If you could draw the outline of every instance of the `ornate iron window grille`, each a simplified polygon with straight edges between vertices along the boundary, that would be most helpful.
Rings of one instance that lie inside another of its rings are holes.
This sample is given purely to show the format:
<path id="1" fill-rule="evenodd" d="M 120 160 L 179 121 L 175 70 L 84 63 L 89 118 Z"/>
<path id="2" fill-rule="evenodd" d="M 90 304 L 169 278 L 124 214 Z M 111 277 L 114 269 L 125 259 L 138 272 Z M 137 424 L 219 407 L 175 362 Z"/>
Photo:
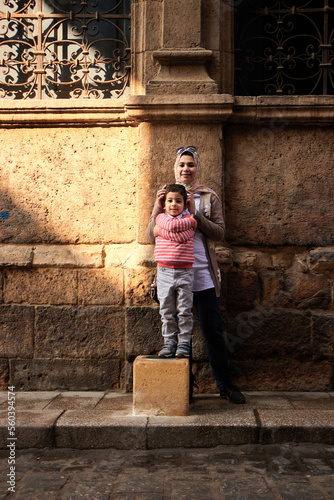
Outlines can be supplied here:
<path id="1" fill-rule="evenodd" d="M 35 98 L 39 99 L 80 98 L 115 98 L 121 96 L 128 89 L 130 68 L 129 32 L 130 28 L 130 0 L 0 0 L 0 98 L 15 99 Z"/>
<path id="2" fill-rule="evenodd" d="M 294 0 L 293 2 L 272 0 L 263 1 L 255 0 L 245 0 L 239 1 L 235 13 L 235 95 L 332 95 L 334 91 L 334 0 Z"/>

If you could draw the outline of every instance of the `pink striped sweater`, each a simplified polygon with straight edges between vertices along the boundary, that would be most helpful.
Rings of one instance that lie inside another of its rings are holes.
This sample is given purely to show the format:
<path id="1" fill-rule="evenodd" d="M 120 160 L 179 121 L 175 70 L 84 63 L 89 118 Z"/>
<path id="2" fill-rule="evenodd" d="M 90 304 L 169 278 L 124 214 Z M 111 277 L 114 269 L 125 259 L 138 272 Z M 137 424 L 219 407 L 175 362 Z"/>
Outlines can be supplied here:
<path id="1" fill-rule="evenodd" d="M 193 242 L 195 231 L 194 227 L 195 221 L 189 214 L 183 215 L 182 218 L 171 217 L 166 214 L 159 214 L 156 219 L 156 223 L 159 227 L 159 236 L 156 237 L 155 256 L 156 261 L 160 267 L 177 268 L 191 268 L 195 259 L 193 249 Z"/>

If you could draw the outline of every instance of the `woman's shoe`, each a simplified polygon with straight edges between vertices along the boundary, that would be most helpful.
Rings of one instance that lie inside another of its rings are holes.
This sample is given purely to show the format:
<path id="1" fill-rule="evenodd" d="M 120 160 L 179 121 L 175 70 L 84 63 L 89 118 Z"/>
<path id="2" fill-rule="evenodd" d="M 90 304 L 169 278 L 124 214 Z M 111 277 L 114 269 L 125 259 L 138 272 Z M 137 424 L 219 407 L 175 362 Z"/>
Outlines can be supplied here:
<path id="1" fill-rule="evenodd" d="M 236 386 L 231 385 L 233 384 L 228 384 L 222 389 L 220 389 L 220 397 L 224 399 L 229 399 L 230 402 L 237 404 L 243 404 L 247 401 L 245 397 Z"/>

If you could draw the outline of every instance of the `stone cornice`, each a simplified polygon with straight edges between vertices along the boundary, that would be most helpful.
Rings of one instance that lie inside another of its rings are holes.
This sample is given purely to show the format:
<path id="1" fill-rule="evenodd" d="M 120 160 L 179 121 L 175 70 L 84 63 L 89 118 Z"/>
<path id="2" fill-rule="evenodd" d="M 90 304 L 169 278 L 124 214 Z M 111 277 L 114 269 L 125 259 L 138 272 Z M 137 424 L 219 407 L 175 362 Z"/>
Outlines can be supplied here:
<path id="1" fill-rule="evenodd" d="M 223 122 L 227 121 L 231 116 L 233 104 L 233 97 L 229 95 L 206 95 L 162 96 L 134 96 L 126 98 L 125 103 L 126 112 L 128 117 L 136 121 L 166 121 L 173 122 L 176 120 L 186 122 L 210 122 L 214 121 Z"/>
<path id="2" fill-rule="evenodd" d="M 211 94 L 207 95 L 171 95 L 127 96 L 117 100 L 87 101 L 60 100 L 54 101 L 0 101 L 0 127 L 65 126 L 94 126 L 137 125 L 141 122 L 153 121 L 172 122 L 176 120 L 183 122 L 205 122 L 269 124 L 278 121 L 282 122 L 286 125 L 332 125 L 334 121 L 334 96 L 282 96 L 236 97 L 226 94 Z"/>
<path id="3" fill-rule="evenodd" d="M 268 124 L 278 121 L 284 122 L 285 126 L 294 124 L 305 125 L 328 125 L 334 123 L 334 96 L 269 96 L 247 97 L 241 97 L 235 96 L 234 101 L 233 112 L 231 117 L 231 121 L 237 123 L 245 123 Z"/>
<path id="4" fill-rule="evenodd" d="M 56 126 L 105 126 L 110 124 L 117 125 L 117 124 L 124 125 L 126 122 L 126 118 L 123 99 L 116 100 L 104 100 L 98 101 L 78 100 L 62 100 L 42 101 L 38 100 L 24 101 L 4 101 L 0 102 L 0 127 L 7 127 Z"/>

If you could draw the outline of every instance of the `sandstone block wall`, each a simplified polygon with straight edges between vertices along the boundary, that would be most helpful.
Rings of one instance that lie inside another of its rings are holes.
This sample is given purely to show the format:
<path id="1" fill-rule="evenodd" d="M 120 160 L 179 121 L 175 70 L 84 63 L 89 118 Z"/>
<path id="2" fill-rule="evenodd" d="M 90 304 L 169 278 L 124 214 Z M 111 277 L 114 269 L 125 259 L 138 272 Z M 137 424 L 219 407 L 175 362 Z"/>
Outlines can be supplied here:
<path id="1" fill-rule="evenodd" d="M 179 144 L 196 143 L 202 154 L 202 179 L 221 193 L 224 203 L 227 228 L 227 239 L 216 247 L 222 274 L 223 290 L 221 303 L 234 380 L 246 389 L 324 390 L 333 388 L 334 325 L 333 312 L 333 177 L 331 129 L 320 129 L 287 127 L 278 133 L 263 132 L 263 127 L 203 125 L 193 133 L 193 125 L 159 124 L 107 129 L 39 130 L 18 129 L 13 136 L 19 156 L 14 158 L 14 147 L 5 152 L 10 131 L 1 131 L 4 160 L 1 166 L 1 212 L 8 212 L 8 218 L 2 219 L 0 229 L 0 308 L 1 382 L 4 387 L 9 382 L 23 389 L 107 389 L 113 387 L 132 389 L 132 365 L 137 355 L 156 354 L 162 345 L 158 307 L 149 299 L 150 284 L 155 272 L 153 247 L 146 242 L 145 231 L 157 188 L 167 180 L 173 180 L 173 168 L 169 156 Z M 214 391 L 214 384 L 198 322 L 195 316 L 194 342 L 194 370 L 199 391 Z M 83 134 L 86 138 L 86 147 L 90 148 L 87 158 L 75 143 Z"/>
<path id="2" fill-rule="evenodd" d="M 10 381 L 18 387 L 27 389 L 70 388 L 85 389 L 119 387 L 124 365 L 125 323 L 125 294 L 129 295 L 133 278 L 127 275 L 122 264 L 127 257 L 110 258 L 114 252 L 114 243 L 130 246 L 136 239 L 137 204 L 136 199 L 137 180 L 136 155 L 137 129 L 132 127 L 86 128 L 44 128 L 1 129 L 0 140 L 2 153 L 0 197 L 0 212 L 7 215 L 0 219 L 0 331 L 1 381 L 4 386 Z"/>

